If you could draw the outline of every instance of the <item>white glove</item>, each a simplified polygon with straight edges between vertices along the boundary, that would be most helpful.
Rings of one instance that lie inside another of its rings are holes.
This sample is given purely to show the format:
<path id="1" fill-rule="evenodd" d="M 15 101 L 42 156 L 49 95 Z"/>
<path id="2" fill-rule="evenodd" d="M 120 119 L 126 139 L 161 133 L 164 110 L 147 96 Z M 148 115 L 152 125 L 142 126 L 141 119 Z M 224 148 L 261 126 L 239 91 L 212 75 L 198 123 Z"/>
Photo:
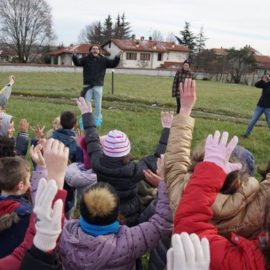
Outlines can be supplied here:
<path id="1" fill-rule="evenodd" d="M 199 237 L 195 234 L 188 235 L 187 233 L 182 233 L 180 235 L 175 233 L 172 237 L 172 248 L 170 248 L 167 254 L 167 270 L 209 270 L 210 258 L 210 253 L 209 242 L 205 237 L 200 241 Z"/>
<path id="2" fill-rule="evenodd" d="M 47 182 L 44 178 L 40 180 L 36 195 L 34 210 L 34 212 L 36 215 L 36 233 L 33 242 L 36 247 L 41 250 L 46 252 L 55 248 L 57 240 L 61 231 L 61 222 L 63 205 L 63 201 L 60 199 L 55 202 L 52 210 L 52 203 L 56 194 L 58 189 L 55 181 L 53 179 Z"/>

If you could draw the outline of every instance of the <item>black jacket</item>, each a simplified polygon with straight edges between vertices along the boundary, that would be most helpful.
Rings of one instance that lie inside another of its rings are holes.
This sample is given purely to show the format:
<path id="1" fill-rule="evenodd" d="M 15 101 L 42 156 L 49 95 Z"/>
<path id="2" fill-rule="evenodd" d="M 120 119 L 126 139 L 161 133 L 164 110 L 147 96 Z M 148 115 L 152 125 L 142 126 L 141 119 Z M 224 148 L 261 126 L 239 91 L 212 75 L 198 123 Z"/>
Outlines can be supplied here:
<path id="1" fill-rule="evenodd" d="M 255 87 L 260 88 L 262 88 L 262 93 L 260 98 L 257 104 L 257 105 L 261 107 L 270 108 L 270 82 L 264 82 L 262 79 L 255 84 Z"/>
<path id="2" fill-rule="evenodd" d="M 95 129 L 92 113 L 83 114 L 83 123 L 86 137 L 87 149 L 93 169 L 97 175 L 97 180 L 100 181 L 106 182 L 112 185 L 116 190 L 120 199 L 120 212 L 127 218 L 136 214 L 137 217 L 140 213 L 141 207 L 137 192 L 137 185 L 139 181 L 145 179 L 143 172 L 146 169 L 150 169 L 155 172 L 157 168 L 157 158 L 165 152 L 169 134 L 169 128 L 164 128 L 158 145 L 153 155 L 146 156 L 137 162 L 131 161 L 126 164 L 123 163 L 121 158 L 114 158 L 104 155 L 100 143 L 99 137 L 96 128 Z"/>
<path id="3" fill-rule="evenodd" d="M 19 270 L 28 270 L 32 269 L 45 270 L 59 270 L 60 266 L 55 252 L 50 253 L 46 253 L 38 249 L 34 246 L 32 246 L 32 248 L 26 252 Z"/>
<path id="4" fill-rule="evenodd" d="M 120 58 L 121 57 L 117 56 L 112 60 L 111 60 L 103 56 L 98 56 L 96 57 L 91 54 L 88 54 L 90 55 L 80 58 L 79 58 L 75 55 L 72 56 L 72 58 L 74 65 L 83 67 L 83 81 L 84 85 L 88 85 L 91 87 L 98 86 L 102 86 L 104 83 L 104 78 L 106 70 L 106 68 L 112 68 L 116 67 L 119 63 L 120 62 Z"/>

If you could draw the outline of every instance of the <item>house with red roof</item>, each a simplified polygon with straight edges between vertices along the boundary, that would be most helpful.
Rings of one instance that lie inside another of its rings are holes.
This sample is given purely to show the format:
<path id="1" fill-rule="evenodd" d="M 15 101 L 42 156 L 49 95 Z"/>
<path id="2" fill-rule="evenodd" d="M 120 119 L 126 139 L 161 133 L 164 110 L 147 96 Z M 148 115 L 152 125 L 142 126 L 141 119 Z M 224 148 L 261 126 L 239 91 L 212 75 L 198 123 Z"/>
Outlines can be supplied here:
<path id="1" fill-rule="evenodd" d="M 191 50 L 185 46 L 176 44 L 173 42 L 153 41 L 150 36 L 149 40 L 145 40 L 143 36 L 139 39 L 134 38 L 129 40 L 113 39 L 102 45 L 103 49 L 110 53 L 111 57 L 114 57 L 119 51 L 123 51 L 119 67 L 128 68 L 143 68 L 147 69 L 168 68 L 179 68 L 182 64 L 188 57 Z"/>

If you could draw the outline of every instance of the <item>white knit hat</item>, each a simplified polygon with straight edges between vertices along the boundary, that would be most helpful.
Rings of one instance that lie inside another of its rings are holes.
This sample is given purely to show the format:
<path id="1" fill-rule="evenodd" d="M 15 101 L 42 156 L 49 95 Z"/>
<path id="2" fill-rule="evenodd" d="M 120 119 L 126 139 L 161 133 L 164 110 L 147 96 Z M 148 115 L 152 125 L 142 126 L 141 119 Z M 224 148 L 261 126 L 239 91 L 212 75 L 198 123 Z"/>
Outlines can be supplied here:
<path id="1" fill-rule="evenodd" d="M 118 130 L 111 130 L 106 136 L 102 144 L 103 146 L 103 151 L 106 156 L 113 157 L 121 157 L 125 156 L 130 153 L 131 148 L 129 139 L 128 138 L 126 134 Z"/>

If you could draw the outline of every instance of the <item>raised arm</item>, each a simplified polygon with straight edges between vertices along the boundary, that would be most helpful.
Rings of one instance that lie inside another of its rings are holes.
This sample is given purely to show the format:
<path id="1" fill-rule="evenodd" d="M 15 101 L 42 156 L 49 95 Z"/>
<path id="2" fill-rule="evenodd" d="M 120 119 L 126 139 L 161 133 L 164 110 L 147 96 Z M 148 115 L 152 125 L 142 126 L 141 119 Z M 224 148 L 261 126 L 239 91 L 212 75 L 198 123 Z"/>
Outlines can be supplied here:
<path id="1" fill-rule="evenodd" d="M 120 57 L 122 53 L 122 51 L 120 51 L 114 58 L 114 59 L 105 58 L 106 60 L 106 68 L 114 68 L 118 65 L 120 61 Z"/>
<path id="2" fill-rule="evenodd" d="M 75 66 L 84 66 L 84 58 L 82 57 L 83 58 L 78 58 L 77 54 L 74 53 L 72 56 L 72 60 Z"/>
<path id="3" fill-rule="evenodd" d="M 184 192 L 176 212 L 174 223 L 174 232 L 177 233 L 185 232 L 190 233 L 196 233 L 200 237 L 205 237 L 210 241 L 211 257 L 211 269 L 224 269 L 224 259 L 228 264 L 226 269 L 235 269 L 231 266 L 235 266 L 237 260 L 237 267 L 241 262 L 243 254 L 240 248 L 233 249 L 233 244 L 225 238 L 219 235 L 215 226 L 209 223 L 213 216 L 211 206 L 215 199 L 225 180 L 227 174 L 241 168 L 241 164 L 237 163 L 229 163 L 228 160 L 238 141 L 237 137 L 234 137 L 227 145 L 228 133 L 223 133 L 221 137 L 219 132 L 216 132 L 214 136 L 209 135 L 206 142 L 204 162 L 199 163 L 196 167 L 194 172 Z M 230 255 L 232 252 L 234 256 Z"/>
<path id="4" fill-rule="evenodd" d="M 194 105 L 196 101 L 196 87 L 195 82 L 190 79 L 186 79 L 184 85 L 181 83 L 180 91 L 181 99 L 181 107 L 180 114 L 174 116 L 173 120 L 166 152 L 165 155 L 165 179 L 167 186 L 168 194 L 173 212 L 175 212 L 175 210 L 181 197 L 185 184 L 184 179 L 188 171 L 188 167 L 190 166 L 190 150 L 192 139 L 192 135 L 194 124 L 194 119 L 190 117 L 191 112 Z"/>

